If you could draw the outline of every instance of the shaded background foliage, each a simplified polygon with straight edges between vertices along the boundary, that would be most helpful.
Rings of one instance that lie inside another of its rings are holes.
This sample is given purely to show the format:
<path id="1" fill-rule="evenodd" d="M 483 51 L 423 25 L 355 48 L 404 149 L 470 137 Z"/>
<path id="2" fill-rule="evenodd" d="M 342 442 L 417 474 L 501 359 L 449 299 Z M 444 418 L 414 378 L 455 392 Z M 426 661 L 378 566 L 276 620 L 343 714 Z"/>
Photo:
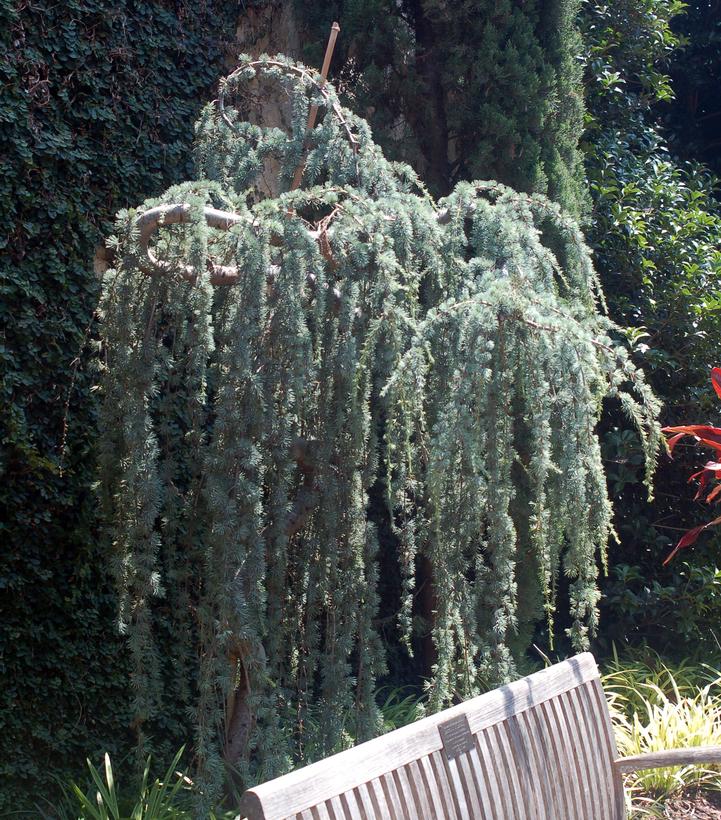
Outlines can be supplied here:
<path id="1" fill-rule="evenodd" d="M 439 194 L 464 177 L 493 177 L 523 190 L 545 192 L 575 214 L 588 214 L 589 233 L 614 320 L 643 330 L 633 333 L 639 360 L 666 406 L 666 423 L 706 420 L 715 411 L 706 374 L 718 362 L 719 248 L 721 237 L 715 183 L 702 161 L 718 174 L 721 119 L 719 112 L 718 0 L 695 0 L 684 10 L 677 0 L 621 0 L 611 3 L 540 0 L 536 3 L 423 0 L 347 0 L 233 4 L 72 0 L 63 4 L 0 0 L 0 327 L 1 421 L 0 552 L 0 812 L 19 807 L 52 772 L 80 765 L 86 752 L 127 749 L 129 742 L 126 648 L 113 631 L 116 605 L 96 535 L 94 472 L 95 406 L 84 361 L 77 361 L 99 295 L 90 260 L 115 211 L 189 175 L 191 123 L 221 74 L 236 21 L 262 5 L 295 12 L 305 49 L 289 55 L 319 65 L 326 28 L 334 18 L 344 26 L 333 70 L 354 109 L 369 119 L 388 156 L 409 161 Z M 661 649 L 695 640 L 703 649 L 717 650 L 710 630 L 718 620 L 721 580 L 714 556 L 718 536 L 709 536 L 678 564 L 662 571 L 659 563 L 681 530 L 704 519 L 705 511 L 693 508 L 685 464 L 662 462 L 656 504 L 649 508 L 639 487 L 640 452 L 636 440 L 611 419 L 606 428 L 606 454 L 622 544 L 612 547 L 603 640 L 648 640 Z M 167 743 L 182 733 L 182 704 L 167 705 Z M 584 45 L 572 26 L 578 12 Z M 688 450 L 688 464 L 697 463 L 700 454 Z"/>
<path id="2" fill-rule="evenodd" d="M 687 137 L 695 123 L 685 98 L 710 99 L 691 90 L 718 80 L 718 61 L 714 64 L 710 44 L 720 31 L 713 1 L 699 0 L 686 5 L 676 0 L 626 0 L 612 4 L 585 2 L 580 19 L 589 54 L 585 77 L 588 113 L 583 145 L 594 213 L 587 230 L 613 319 L 630 329 L 639 360 L 664 405 L 664 424 L 712 420 L 717 412 L 707 376 L 718 360 L 720 345 L 721 215 L 713 169 L 700 163 L 716 156 Z M 640 455 L 634 437 L 610 418 L 606 432 L 606 452 L 620 544 L 610 546 L 611 563 L 602 642 L 647 640 L 662 651 L 720 653 L 715 631 L 719 613 L 718 536 L 709 534 L 665 569 L 659 565 L 685 529 L 706 520 L 702 503 L 692 503 L 693 489 L 686 482 L 694 464 L 702 463 L 705 455 L 692 445 L 677 450 L 673 461 L 662 456 L 656 478 L 656 498 L 650 506 L 638 489 Z M 721 121 L 708 118 L 704 146 L 711 146 L 720 135 Z"/>
<path id="3" fill-rule="evenodd" d="M 347 84 L 355 99 L 354 108 L 368 119 L 387 155 L 410 162 L 435 194 L 446 194 L 459 179 L 492 178 L 522 191 L 545 193 L 576 216 L 584 210 L 586 197 L 582 160 L 577 146 L 583 123 L 581 40 L 576 24 L 577 0 L 542 0 L 528 4 L 506 0 L 401 0 L 337 0 L 322 4 L 295 0 L 299 16 L 310 31 L 324 31 L 334 18 L 344 21 L 339 63 L 344 65 Z M 303 61 L 318 65 L 322 46 L 316 38 L 309 38 Z"/>
<path id="4" fill-rule="evenodd" d="M 674 151 L 685 159 L 699 161 L 710 167 L 715 174 L 721 174 L 721 100 L 718 93 L 718 78 L 721 72 L 721 3 L 717 0 L 695 0 L 689 3 L 684 13 L 672 20 L 671 27 L 684 44 L 668 67 L 675 96 L 664 113 L 663 121 L 669 128 Z"/>
<path id="5" fill-rule="evenodd" d="M 97 540 L 93 491 L 95 410 L 89 373 L 77 359 L 99 295 L 99 284 L 92 270 L 94 247 L 109 230 L 115 211 L 187 176 L 190 164 L 191 123 L 222 73 L 228 37 L 234 30 L 236 11 L 230 4 L 174 2 L 145 3 L 74 0 L 63 3 L 3 1 L 0 5 L 0 270 L 2 477 L 0 484 L 0 814 L 33 799 L 50 774 L 71 765 L 80 770 L 85 753 L 129 748 L 126 650 L 114 627 L 116 604 L 107 577 L 107 563 Z M 184 717 L 168 703 L 169 731 Z"/>

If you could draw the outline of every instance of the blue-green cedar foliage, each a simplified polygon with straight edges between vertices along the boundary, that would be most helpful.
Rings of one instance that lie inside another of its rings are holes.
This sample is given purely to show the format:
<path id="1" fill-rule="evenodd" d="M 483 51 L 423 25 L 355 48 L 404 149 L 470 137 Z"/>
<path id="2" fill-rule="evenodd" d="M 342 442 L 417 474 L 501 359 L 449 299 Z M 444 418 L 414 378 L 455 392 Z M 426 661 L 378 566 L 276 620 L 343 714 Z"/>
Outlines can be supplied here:
<path id="1" fill-rule="evenodd" d="M 203 794 L 213 797 L 228 762 L 246 777 L 270 775 L 290 765 L 372 735 L 381 728 L 374 693 L 385 663 L 376 619 L 378 539 L 368 510 L 370 489 L 381 481 L 395 535 L 403 591 L 398 605 L 400 633 L 410 648 L 417 558 L 430 561 L 437 607 L 432 630 L 437 659 L 429 685 L 431 709 L 515 675 L 514 641 L 520 627 L 553 613 L 559 572 L 569 576 L 572 644 L 582 650 L 597 625 L 597 574 L 605 556 L 611 513 L 595 430 L 604 397 L 615 397 L 639 429 L 652 472 L 658 442 L 657 403 L 614 335 L 583 238 L 575 224 L 540 195 L 519 194 L 496 183 L 465 183 L 436 205 L 409 168 L 386 161 L 364 121 L 339 105 L 335 92 L 299 63 L 265 57 L 242 65 L 222 86 L 222 100 L 238 96 L 261 75 L 284 86 L 292 113 L 290 132 L 249 125 L 226 103 L 205 108 L 195 134 L 198 178 L 118 216 L 114 268 L 106 273 L 102 305 L 101 383 L 103 392 L 101 486 L 121 604 L 120 625 L 132 647 L 135 723 L 141 744 L 148 745 L 168 691 L 167 664 L 193 694 L 191 715 Z M 190 221 L 159 228 L 150 266 L 139 239 L 137 216 L 150 207 L 184 202 Z M 208 228 L 202 211 L 207 206 L 234 211 L 238 223 L 225 233 Z M 175 626 L 171 649 L 158 640 L 154 614 L 169 603 Z M 258 182 L 271 166 L 286 192 L 263 199 Z M 219 264 L 237 271 L 235 284 L 214 287 L 209 280 Z M 311 104 L 320 106 L 321 121 L 305 140 L 305 121 Z M 307 157 L 301 189 L 286 190 L 303 155 Z M 518 602 L 520 575 L 534 600 Z"/>

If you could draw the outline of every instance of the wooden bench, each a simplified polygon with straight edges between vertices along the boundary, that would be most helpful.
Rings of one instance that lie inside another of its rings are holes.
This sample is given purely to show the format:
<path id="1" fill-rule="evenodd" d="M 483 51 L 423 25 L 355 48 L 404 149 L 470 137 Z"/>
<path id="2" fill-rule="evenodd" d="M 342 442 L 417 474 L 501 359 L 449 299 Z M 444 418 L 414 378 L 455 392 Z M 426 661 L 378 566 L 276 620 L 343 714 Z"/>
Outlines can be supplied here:
<path id="1" fill-rule="evenodd" d="M 621 820 L 626 817 L 621 773 L 635 770 L 721 760 L 721 746 L 653 753 L 619 760 L 609 714 L 594 657 L 586 653 L 348 750 L 246 791 L 241 801 L 240 816 L 250 819 L 281 820 L 414 820 L 418 818 L 482 818 L 486 820 Z"/>

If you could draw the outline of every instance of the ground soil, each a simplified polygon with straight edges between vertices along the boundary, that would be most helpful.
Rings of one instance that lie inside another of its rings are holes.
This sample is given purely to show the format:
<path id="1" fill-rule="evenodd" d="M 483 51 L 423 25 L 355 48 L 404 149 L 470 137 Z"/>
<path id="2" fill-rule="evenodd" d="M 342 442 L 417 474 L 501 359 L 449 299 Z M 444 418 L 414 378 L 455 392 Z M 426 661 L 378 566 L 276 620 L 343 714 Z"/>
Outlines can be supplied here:
<path id="1" fill-rule="evenodd" d="M 715 792 L 705 792 L 687 794 L 668 800 L 665 806 L 664 817 L 673 820 L 681 820 L 681 818 L 687 818 L 691 820 L 721 820 L 721 793 Z"/>

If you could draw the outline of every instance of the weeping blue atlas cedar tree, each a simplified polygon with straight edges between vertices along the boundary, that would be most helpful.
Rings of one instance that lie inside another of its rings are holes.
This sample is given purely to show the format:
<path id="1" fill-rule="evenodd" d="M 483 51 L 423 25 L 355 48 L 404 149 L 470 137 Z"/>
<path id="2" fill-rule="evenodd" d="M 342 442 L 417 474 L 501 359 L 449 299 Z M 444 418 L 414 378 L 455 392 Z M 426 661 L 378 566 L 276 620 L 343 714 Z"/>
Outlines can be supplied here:
<path id="1" fill-rule="evenodd" d="M 334 89 L 311 70 L 280 56 L 243 61 L 222 84 L 219 100 L 205 108 L 196 127 L 196 178 L 119 215 L 101 307 L 101 489 L 119 589 L 119 621 L 133 652 L 134 727 L 145 752 L 170 697 L 186 703 L 193 726 L 198 778 L 208 802 L 216 797 L 228 764 L 246 780 L 271 775 L 379 731 L 376 682 L 386 666 L 378 624 L 378 533 L 369 509 L 369 491 L 382 486 L 402 581 L 397 609 L 399 637 L 410 652 L 418 559 L 430 562 L 436 604 L 432 630 L 436 659 L 429 685 L 430 710 L 512 677 L 525 630 L 545 615 L 551 632 L 559 573 L 568 576 L 572 644 L 581 651 L 597 626 L 597 577 L 613 527 L 595 427 L 606 396 L 620 401 L 644 443 L 649 489 L 660 437 L 657 402 L 614 333 L 582 234 L 573 221 L 541 195 L 519 194 L 495 182 L 459 183 L 448 198 L 434 203 L 410 167 L 386 161 L 364 121 L 341 105 Z M 244 119 L 251 101 L 276 83 L 287 93 L 291 120 L 288 130 L 258 126 Z M 318 105 L 321 122 L 306 133 L 308 110 Z M 301 188 L 289 191 L 295 170 L 304 166 Z M 285 190 L 269 196 L 268 174 Z"/>

